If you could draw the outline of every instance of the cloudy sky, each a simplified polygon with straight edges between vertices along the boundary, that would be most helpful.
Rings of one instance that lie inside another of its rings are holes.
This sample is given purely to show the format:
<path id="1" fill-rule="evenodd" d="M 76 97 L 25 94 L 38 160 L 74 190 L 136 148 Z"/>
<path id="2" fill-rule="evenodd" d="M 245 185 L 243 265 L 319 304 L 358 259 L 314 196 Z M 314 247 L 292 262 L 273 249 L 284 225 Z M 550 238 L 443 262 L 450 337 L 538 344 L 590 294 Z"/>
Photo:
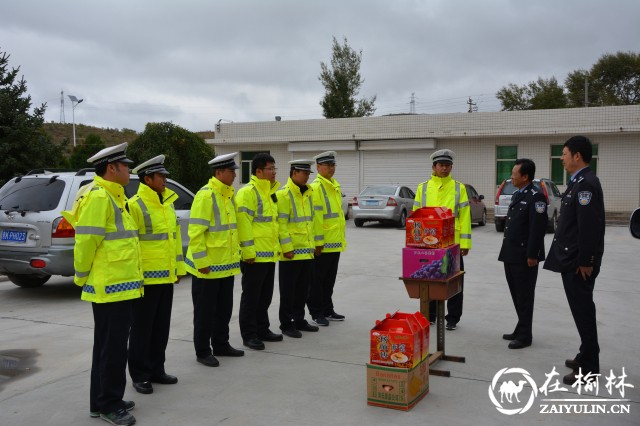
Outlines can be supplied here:
<path id="1" fill-rule="evenodd" d="M 325 90 L 318 79 L 321 61 L 330 62 L 332 37 L 347 38 L 350 46 L 363 52 L 361 73 L 365 80 L 359 96 L 377 96 L 376 115 L 409 112 L 412 92 L 417 113 L 465 112 L 469 95 L 477 104 L 478 111 L 497 111 L 501 107 L 494 94 L 508 83 L 524 84 L 539 77 L 556 77 L 560 83 L 573 69 L 587 69 L 605 53 L 640 50 L 640 2 L 633 0 L 235 0 L 231 1 L 202 0 L 3 0 L 0 15 L 0 51 L 10 54 L 10 67 L 20 67 L 34 104 L 47 103 L 46 121 L 61 121 L 60 93 L 64 90 L 66 122 L 73 121 L 69 94 L 85 100 L 75 108 L 75 122 L 102 127 L 142 130 L 147 122 L 170 121 L 192 131 L 213 130 L 218 120 L 239 122 L 273 120 L 276 115 L 288 120 L 323 118 L 319 102 Z"/>

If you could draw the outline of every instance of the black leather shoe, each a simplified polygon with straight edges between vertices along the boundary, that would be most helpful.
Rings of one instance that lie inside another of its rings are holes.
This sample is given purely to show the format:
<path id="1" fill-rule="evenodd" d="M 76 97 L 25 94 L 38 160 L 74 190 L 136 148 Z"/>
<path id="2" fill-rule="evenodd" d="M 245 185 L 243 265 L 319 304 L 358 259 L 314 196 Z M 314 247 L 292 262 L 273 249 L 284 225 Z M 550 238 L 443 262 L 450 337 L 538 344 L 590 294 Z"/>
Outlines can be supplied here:
<path id="1" fill-rule="evenodd" d="M 262 350 L 266 349 L 264 343 L 260 340 L 256 338 L 253 338 L 249 339 L 243 340 L 243 345 L 251 349 L 258 350 Z"/>
<path id="2" fill-rule="evenodd" d="M 580 366 L 578 361 L 575 359 L 567 359 L 565 362 L 565 366 L 573 370 L 578 370 Z"/>
<path id="3" fill-rule="evenodd" d="M 284 340 L 282 334 L 276 334 L 269 330 L 266 330 L 268 331 L 262 334 L 259 334 L 258 338 L 262 341 L 272 342 L 276 342 Z"/>
<path id="4" fill-rule="evenodd" d="M 319 331 L 319 327 L 312 325 L 306 322 L 305 323 L 297 325 L 296 324 L 296 328 L 300 331 L 315 332 Z"/>
<path id="5" fill-rule="evenodd" d="M 178 381 L 177 377 L 164 373 L 162 375 L 153 377 L 152 376 L 151 381 L 152 383 L 165 384 L 176 384 Z"/>
<path id="6" fill-rule="evenodd" d="M 521 349 L 526 347 L 531 346 L 531 342 L 524 342 L 516 339 L 516 340 L 511 341 L 508 346 L 509 349 Z"/>
<path id="7" fill-rule="evenodd" d="M 213 355 L 209 355 L 205 357 L 197 357 L 197 362 L 209 367 L 217 367 L 219 366 L 219 362 Z"/>
<path id="8" fill-rule="evenodd" d="M 505 340 L 511 341 L 516 340 L 516 335 L 513 333 L 509 334 L 503 334 L 502 337 Z"/>
<path id="9" fill-rule="evenodd" d="M 218 356 L 235 357 L 240 357 L 244 356 L 244 351 L 242 350 L 236 349 L 232 347 L 228 344 L 227 347 L 217 350 L 219 349 L 214 349 L 214 355 Z"/>
<path id="10" fill-rule="evenodd" d="M 147 381 L 143 382 L 133 382 L 133 386 L 138 393 L 145 394 L 149 394 L 153 393 L 153 388 L 151 382 Z"/>
<path id="11" fill-rule="evenodd" d="M 293 327 L 291 327 L 284 330 L 283 329 L 283 334 L 289 337 L 294 338 L 300 338 L 302 337 L 302 333 L 300 331 Z"/>

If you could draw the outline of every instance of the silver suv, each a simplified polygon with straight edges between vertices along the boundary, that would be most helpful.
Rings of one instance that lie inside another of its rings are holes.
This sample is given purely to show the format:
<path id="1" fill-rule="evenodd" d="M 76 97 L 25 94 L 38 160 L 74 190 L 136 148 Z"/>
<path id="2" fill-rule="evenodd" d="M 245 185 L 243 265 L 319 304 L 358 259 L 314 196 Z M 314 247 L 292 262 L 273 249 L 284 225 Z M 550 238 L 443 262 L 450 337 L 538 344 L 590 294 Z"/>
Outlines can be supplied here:
<path id="1" fill-rule="evenodd" d="M 543 193 L 547 201 L 547 212 L 549 218 L 547 232 L 551 233 L 555 233 L 558 218 L 560 210 L 562 196 L 555 183 L 548 179 L 533 179 L 533 184 L 537 190 Z M 512 195 L 517 189 L 511 182 L 511 179 L 506 179 L 500 186 L 496 194 L 494 210 L 494 218 L 496 231 L 503 233 L 509 205 L 511 201 Z"/>
<path id="2" fill-rule="evenodd" d="M 74 276 L 73 249 L 75 232 L 68 222 L 61 216 L 60 212 L 71 208 L 79 188 L 93 181 L 94 174 L 93 169 L 84 169 L 77 172 L 59 172 L 42 170 L 32 171 L 24 176 L 13 178 L 0 189 L 0 273 L 5 274 L 15 284 L 22 287 L 40 287 L 53 275 Z M 185 252 L 188 244 L 188 235 L 187 230 L 194 194 L 182 185 L 169 179 L 166 186 L 179 194 L 175 206 L 181 229 L 183 248 Z M 132 175 L 129 184 L 125 188 L 126 195 L 131 198 L 137 191 L 139 181 L 137 175 Z"/>

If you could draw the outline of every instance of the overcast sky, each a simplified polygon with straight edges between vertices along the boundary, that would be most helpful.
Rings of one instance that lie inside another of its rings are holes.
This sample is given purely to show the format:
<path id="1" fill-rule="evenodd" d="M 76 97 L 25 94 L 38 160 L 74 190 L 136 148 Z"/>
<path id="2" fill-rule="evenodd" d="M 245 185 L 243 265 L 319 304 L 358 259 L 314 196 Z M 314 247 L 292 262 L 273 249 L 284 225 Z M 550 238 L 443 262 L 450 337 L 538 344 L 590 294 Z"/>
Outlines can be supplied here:
<path id="1" fill-rule="evenodd" d="M 534 79 L 556 77 L 561 84 L 570 71 L 589 68 L 605 53 L 640 50 L 640 2 L 636 0 L 239 0 L 228 1 L 170 0 L 2 0 L 0 11 L 0 50 L 11 54 L 10 66 L 20 68 L 35 106 L 47 102 L 46 121 L 61 121 L 60 93 L 64 90 L 66 122 L 73 121 L 69 94 L 85 100 L 75 108 L 75 122 L 102 127 L 142 130 L 147 122 L 170 121 L 191 131 L 213 130 L 218 120 L 239 122 L 273 120 L 276 115 L 288 120 L 323 118 L 319 101 L 325 92 L 318 78 L 321 61 L 330 62 L 332 37 L 347 38 L 351 47 L 364 53 L 360 72 L 365 80 L 358 97 L 377 95 L 376 115 L 409 112 L 411 96 L 414 92 L 416 113 L 465 112 L 469 95 L 477 104 L 478 111 L 497 111 L 501 107 L 494 94 L 507 83 L 525 84 Z"/>

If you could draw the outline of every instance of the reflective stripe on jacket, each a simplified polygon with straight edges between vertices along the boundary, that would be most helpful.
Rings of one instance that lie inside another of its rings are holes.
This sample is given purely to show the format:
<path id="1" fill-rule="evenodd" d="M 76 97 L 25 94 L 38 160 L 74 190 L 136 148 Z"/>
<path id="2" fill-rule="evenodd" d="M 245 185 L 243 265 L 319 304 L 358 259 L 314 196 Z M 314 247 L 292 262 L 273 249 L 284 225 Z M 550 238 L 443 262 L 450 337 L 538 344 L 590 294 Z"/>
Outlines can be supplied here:
<path id="1" fill-rule="evenodd" d="M 192 206 L 188 230 L 190 240 L 185 261 L 187 271 L 191 274 L 200 278 L 209 279 L 215 279 L 240 274 L 240 259 L 239 244 L 234 197 L 234 188 L 224 184 L 213 176 L 206 185 L 197 192 Z M 207 268 L 211 269 L 208 274 L 201 274 L 198 269 Z"/>
<path id="2" fill-rule="evenodd" d="M 253 259 L 257 262 L 277 262 L 280 252 L 277 216 L 278 216 L 277 203 L 273 198 L 279 185 L 277 181 L 272 184 L 269 180 L 259 179 L 252 174 L 250 182 L 239 190 L 236 197 L 236 202 L 238 214 L 238 229 L 240 241 L 240 246 L 243 260 Z"/>
<path id="3" fill-rule="evenodd" d="M 445 178 L 441 178 L 433 174 L 430 179 L 420 184 L 416 191 L 413 209 L 414 211 L 422 207 L 446 207 L 452 210 L 455 220 L 455 242 L 460 244 L 461 249 L 470 249 L 472 245 L 471 234 L 471 219 L 470 206 L 467 193 L 464 184 L 454 180 L 449 176 Z"/>
<path id="4" fill-rule="evenodd" d="M 176 282 L 178 275 L 186 275 L 185 267 L 182 250 L 182 243 L 179 224 L 175 213 L 174 204 L 178 197 L 175 192 L 166 187 L 162 194 L 162 203 L 158 194 L 148 186 L 141 183 L 136 194 L 128 202 L 129 211 L 138 228 L 142 259 L 143 276 L 145 285 L 162 284 L 172 284 Z"/>
<path id="5" fill-rule="evenodd" d="M 281 261 L 313 259 L 315 249 L 313 219 L 313 209 L 312 196 L 313 190 L 309 185 L 303 194 L 300 188 L 289 178 L 287 184 L 281 189 L 277 193 L 279 233 L 279 240 L 282 253 L 294 252 L 294 257 L 290 259 L 285 258 L 284 255 L 279 256 Z"/>
<path id="6" fill-rule="evenodd" d="M 334 179 L 329 180 L 319 175 L 311 184 L 313 191 L 315 238 L 315 246 L 324 246 L 323 252 L 343 252 L 346 248 L 346 223 L 342 208 L 342 195 L 340 184 Z"/>
<path id="7" fill-rule="evenodd" d="M 65 214 L 65 217 L 73 219 L 71 223 L 75 230 L 74 263 L 75 272 L 74 283 L 83 287 L 81 299 L 92 302 L 103 303 L 122 301 L 141 297 L 143 290 L 143 280 L 140 248 L 137 229 L 134 221 L 125 208 L 126 200 L 123 186 L 95 175 L 93 186 L 83 194 L 74 207 L 74 215 Z"/>

